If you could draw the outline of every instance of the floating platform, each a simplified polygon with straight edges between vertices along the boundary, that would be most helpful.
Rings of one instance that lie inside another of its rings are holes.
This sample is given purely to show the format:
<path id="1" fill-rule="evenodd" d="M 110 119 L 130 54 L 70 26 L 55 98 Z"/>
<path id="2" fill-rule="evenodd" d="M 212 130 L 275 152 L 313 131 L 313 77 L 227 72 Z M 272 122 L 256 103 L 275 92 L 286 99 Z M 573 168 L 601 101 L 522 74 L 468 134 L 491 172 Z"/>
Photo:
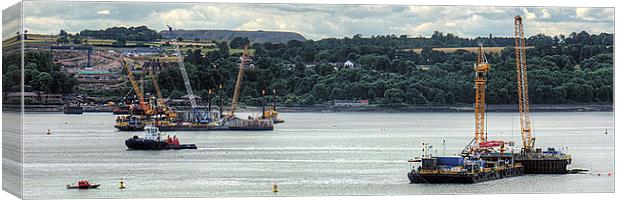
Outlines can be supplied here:
<path id="1" fill-rule="evenodd" d="M 546 152 L 539 148 L 538 148 L 531 152 L 522 152 L 519 154 L 515 155 L 515 162 L 519 163 L 523 165 L 525 170 L 525 174 L 565 174 L 569 173 L 567 166 L 572 163 L 572 158 L 570 155 L 557 151 L 553 148 L 547 148 Z"/>
<path id="2" fill-rule="evenodd" d="M 489 169 L 484 171 L 467 173 L 463 172 L 444 172 L 429 170 L 412 171 L 407 174 L 411 183 L 474 183 L 505 178 L 511 177 L 520 176 L 524 173 L 524 169 L 522 165 L 518 164 L 514 166 L 504 168 L 494 169 L 496 170 Z"/>
<path id="3" fill-rule="evenodd" d="M 451 157 L 424 157 L 419 160 L 411 160 L 408 162 L 417 163 L 422 163 L 417 168 L 415 167 L 408 173 L 408 177 L 411 183 L 474 183 L 505 178 L 524 175 L 524 168 L 522 164 L 513 162 L 514 155 L 510 153 L 489 153 L 474 157 L 467 156 Z"/>

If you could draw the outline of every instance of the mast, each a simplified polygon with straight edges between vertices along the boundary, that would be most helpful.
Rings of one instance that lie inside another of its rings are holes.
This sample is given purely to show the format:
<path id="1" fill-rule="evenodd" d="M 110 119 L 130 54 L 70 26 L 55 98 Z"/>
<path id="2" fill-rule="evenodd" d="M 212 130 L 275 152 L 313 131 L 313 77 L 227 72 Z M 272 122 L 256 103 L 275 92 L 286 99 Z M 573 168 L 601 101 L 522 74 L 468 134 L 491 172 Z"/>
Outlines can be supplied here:
<path id="1" fill-rule="evenodd" d="M 474 69 L 476 74 L 475 81 L 475 86 L 476 90 L 475 97 L 475 141 L 477 145 L 483 142 L 487 142 L 487 138 L 485 130 L 486 126 L 485 117 L 485 106 L 486 74 L 490 70 L 490 66 L 487 60 L 482 48 L 482 44 L 479 45 L 478 52 L 477 61 Z"/>
<path id="2" fill-rule="evenodd" d="M 523 21 L 521 16 L 517 15 L 515 18 L 515 52 L 517 76 L 518 93 L 519 103 L 520 121 L 521 133 L 523 145 L 523 151 L 529 152 L 533 147 L 535 138 L 532 137 L 532 132 L 531 118 L 529 104 L 528 86 L 527 77 L 526 55 L 525 42 Z"/>

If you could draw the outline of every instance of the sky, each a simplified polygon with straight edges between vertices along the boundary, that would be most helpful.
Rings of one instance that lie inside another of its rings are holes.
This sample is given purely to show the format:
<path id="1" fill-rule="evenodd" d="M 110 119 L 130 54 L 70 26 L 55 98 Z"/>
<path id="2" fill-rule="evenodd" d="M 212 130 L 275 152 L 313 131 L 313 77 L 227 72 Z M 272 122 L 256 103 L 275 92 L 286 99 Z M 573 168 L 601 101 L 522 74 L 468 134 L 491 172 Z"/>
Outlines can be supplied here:
<path id="1" fill-rule="evenodd" d="M 542 33 L 549 35 L 568 34 L 575 32 L 586 31 L 591 33 L 614 32 L 614 8 L 537 7 L 491 7 L 469 6 L 426 6 L 404 5 L 323 5 L 301 4 L 242 4 L 220 3 L 148 3 L 126 2 L 25 2 L 24 4 L 24 28 L 32 33 L 57 34 L 61 28 L 71 33 L 86 29 L 102 29 L 114 26 L 136 26 L 145 25 L 158 31 L 166 29 L 166 25 L 170 25 L 177 29 L 218 29 L 241 30 L 264 30 L 297 32 L 310 39 L 353 37 L 356 33 L 363 36 L 395 34 L 393 35 L 430 36 L 435 31 L 455 34 L 460 37 L 497 36 L 514 36 L 514 15 L 520 15 L 524 17 L 526 36 Z M 2 24 L 10 24 L 4 20 Z"/>

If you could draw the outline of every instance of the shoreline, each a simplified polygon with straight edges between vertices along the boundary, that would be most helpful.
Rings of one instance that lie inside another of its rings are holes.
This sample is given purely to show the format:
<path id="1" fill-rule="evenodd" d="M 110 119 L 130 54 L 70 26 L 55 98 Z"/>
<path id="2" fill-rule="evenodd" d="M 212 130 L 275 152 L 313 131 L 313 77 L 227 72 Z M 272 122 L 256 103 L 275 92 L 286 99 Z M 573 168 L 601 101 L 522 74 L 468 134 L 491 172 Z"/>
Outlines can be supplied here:
<path id="1" fill-rule="evenodd" d="M 322 105 L 316 106 L 280 106 L 276 109 L 282 113 L 315 112 L 372 112 L 403 113 L 441 112 L 474 112 L 473 106 L 465 105 L 441 106 L 413 106 L 391 107 L 372 106 L 360 107 L 339 107 Z M 537 104 L 530 107 L 531 112 L 614 112 L 614 104 L 567 104 L 553 105 Z M 63 112 L 63 105 L 24 105 L 24 112 L 37 112 L 46 113 Z M 517 105 L 487 105 L 486 112 L 519 112 Z M 85 107 L 84 112 L 112 112 L 112 107 Z M 249 106 L 240 106 L 238 112 L 261 112 L 261 107 Z M 20 105 L 3 105 L 2 111 L 16 112 L 20 111 Z M 182 106 L 177 110 L 186 110 Z"/>

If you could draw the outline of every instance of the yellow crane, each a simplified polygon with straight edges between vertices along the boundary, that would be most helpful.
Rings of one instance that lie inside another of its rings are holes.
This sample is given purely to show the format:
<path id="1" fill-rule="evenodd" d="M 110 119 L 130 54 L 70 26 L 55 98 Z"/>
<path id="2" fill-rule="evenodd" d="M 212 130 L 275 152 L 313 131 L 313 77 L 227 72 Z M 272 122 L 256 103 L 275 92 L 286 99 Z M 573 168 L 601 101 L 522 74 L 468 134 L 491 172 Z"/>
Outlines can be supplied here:
<path id="1" fill-rule="evenodd" d="M 158 107 L 160 107 L 166 110 L 167 108 L 167 107 L 164 101 L 163 96 L 159 87 L 157 80 L 157 75 L 154 74 L 153 71 L 149 71 L 149 75 L 153 83 L 154 89 L 155 87 L 157 97 Z"/>
<path id="2" fill-rule="evenodd" d="M 476 64 L 474 68 L 476 74 L 475 81 L 475 140 L 476 144 L 480 145 L 482 143 L 487 141 L 487 136 L 485 130 L 485 101 L 486 79 L 486 73 L 490 70 L 490 66 L 483 51 L 482 45 L 480 45 L 478 49 L 478 53 L 477 60 Z"/>
<path id="3" fill-rule="evenodd" d="M 248 57 L 248 45 L 246 45 L 245 44 L 243 53 L 241 59 L 240 57 L 240 62 L 239 71 L 236 80 L 235 88 L 232 101 L 231 104 L 231 110 L 229 115 L 230 117 L 234 116 L 234 114 L 237 108 L 238 104 L 238 99 L 240 94 L 240 90 L 241 84 L 243 77 L 244 66 L 246 61 Z"/>
<path id="4" fill-rule="evenodd" d="M 527 77 L 526 54 L 523 20 L 521 16 L 517 15 L 514 19 L 515 31 L 515 53 L 516 63 L 518 91 L 521 133 L 523 146 L 523 150 L 527 152 L 531 151 L 534 145 L 535 139 L 533 136 L 530 111 L 529 105 L 528 86 Z"/>
<path id="5" fill-rule="evenodd" d="M 168 118 L 173 119 L 177 117 L 176 112 L 170 110 L 167 106 L 162 95 L 161 90 L 157 81 L 157 75 L 152 72 L 154 71 L 149 71 L 150 77 L 153 83 L 153 85 L 156 91 L 158 107 L 161 108 Z"/>
<path id="6" fill-rule="evenodd" d="M 130 81 L 135 92 L 139 99 L 139 102 L 140 106 L 144 111 L 145 115 L 150 115 L 154 114 L 153 110 L 151 108 L 145 101 L 143 94 L 140 89 L 140 88 L 133 75 L 133 73 L 129 66 L 124 58 L 120 58 L 122 59 L 122 63 L 125 68 L 127 71 L 128 76 L 127 76 Z"/>

